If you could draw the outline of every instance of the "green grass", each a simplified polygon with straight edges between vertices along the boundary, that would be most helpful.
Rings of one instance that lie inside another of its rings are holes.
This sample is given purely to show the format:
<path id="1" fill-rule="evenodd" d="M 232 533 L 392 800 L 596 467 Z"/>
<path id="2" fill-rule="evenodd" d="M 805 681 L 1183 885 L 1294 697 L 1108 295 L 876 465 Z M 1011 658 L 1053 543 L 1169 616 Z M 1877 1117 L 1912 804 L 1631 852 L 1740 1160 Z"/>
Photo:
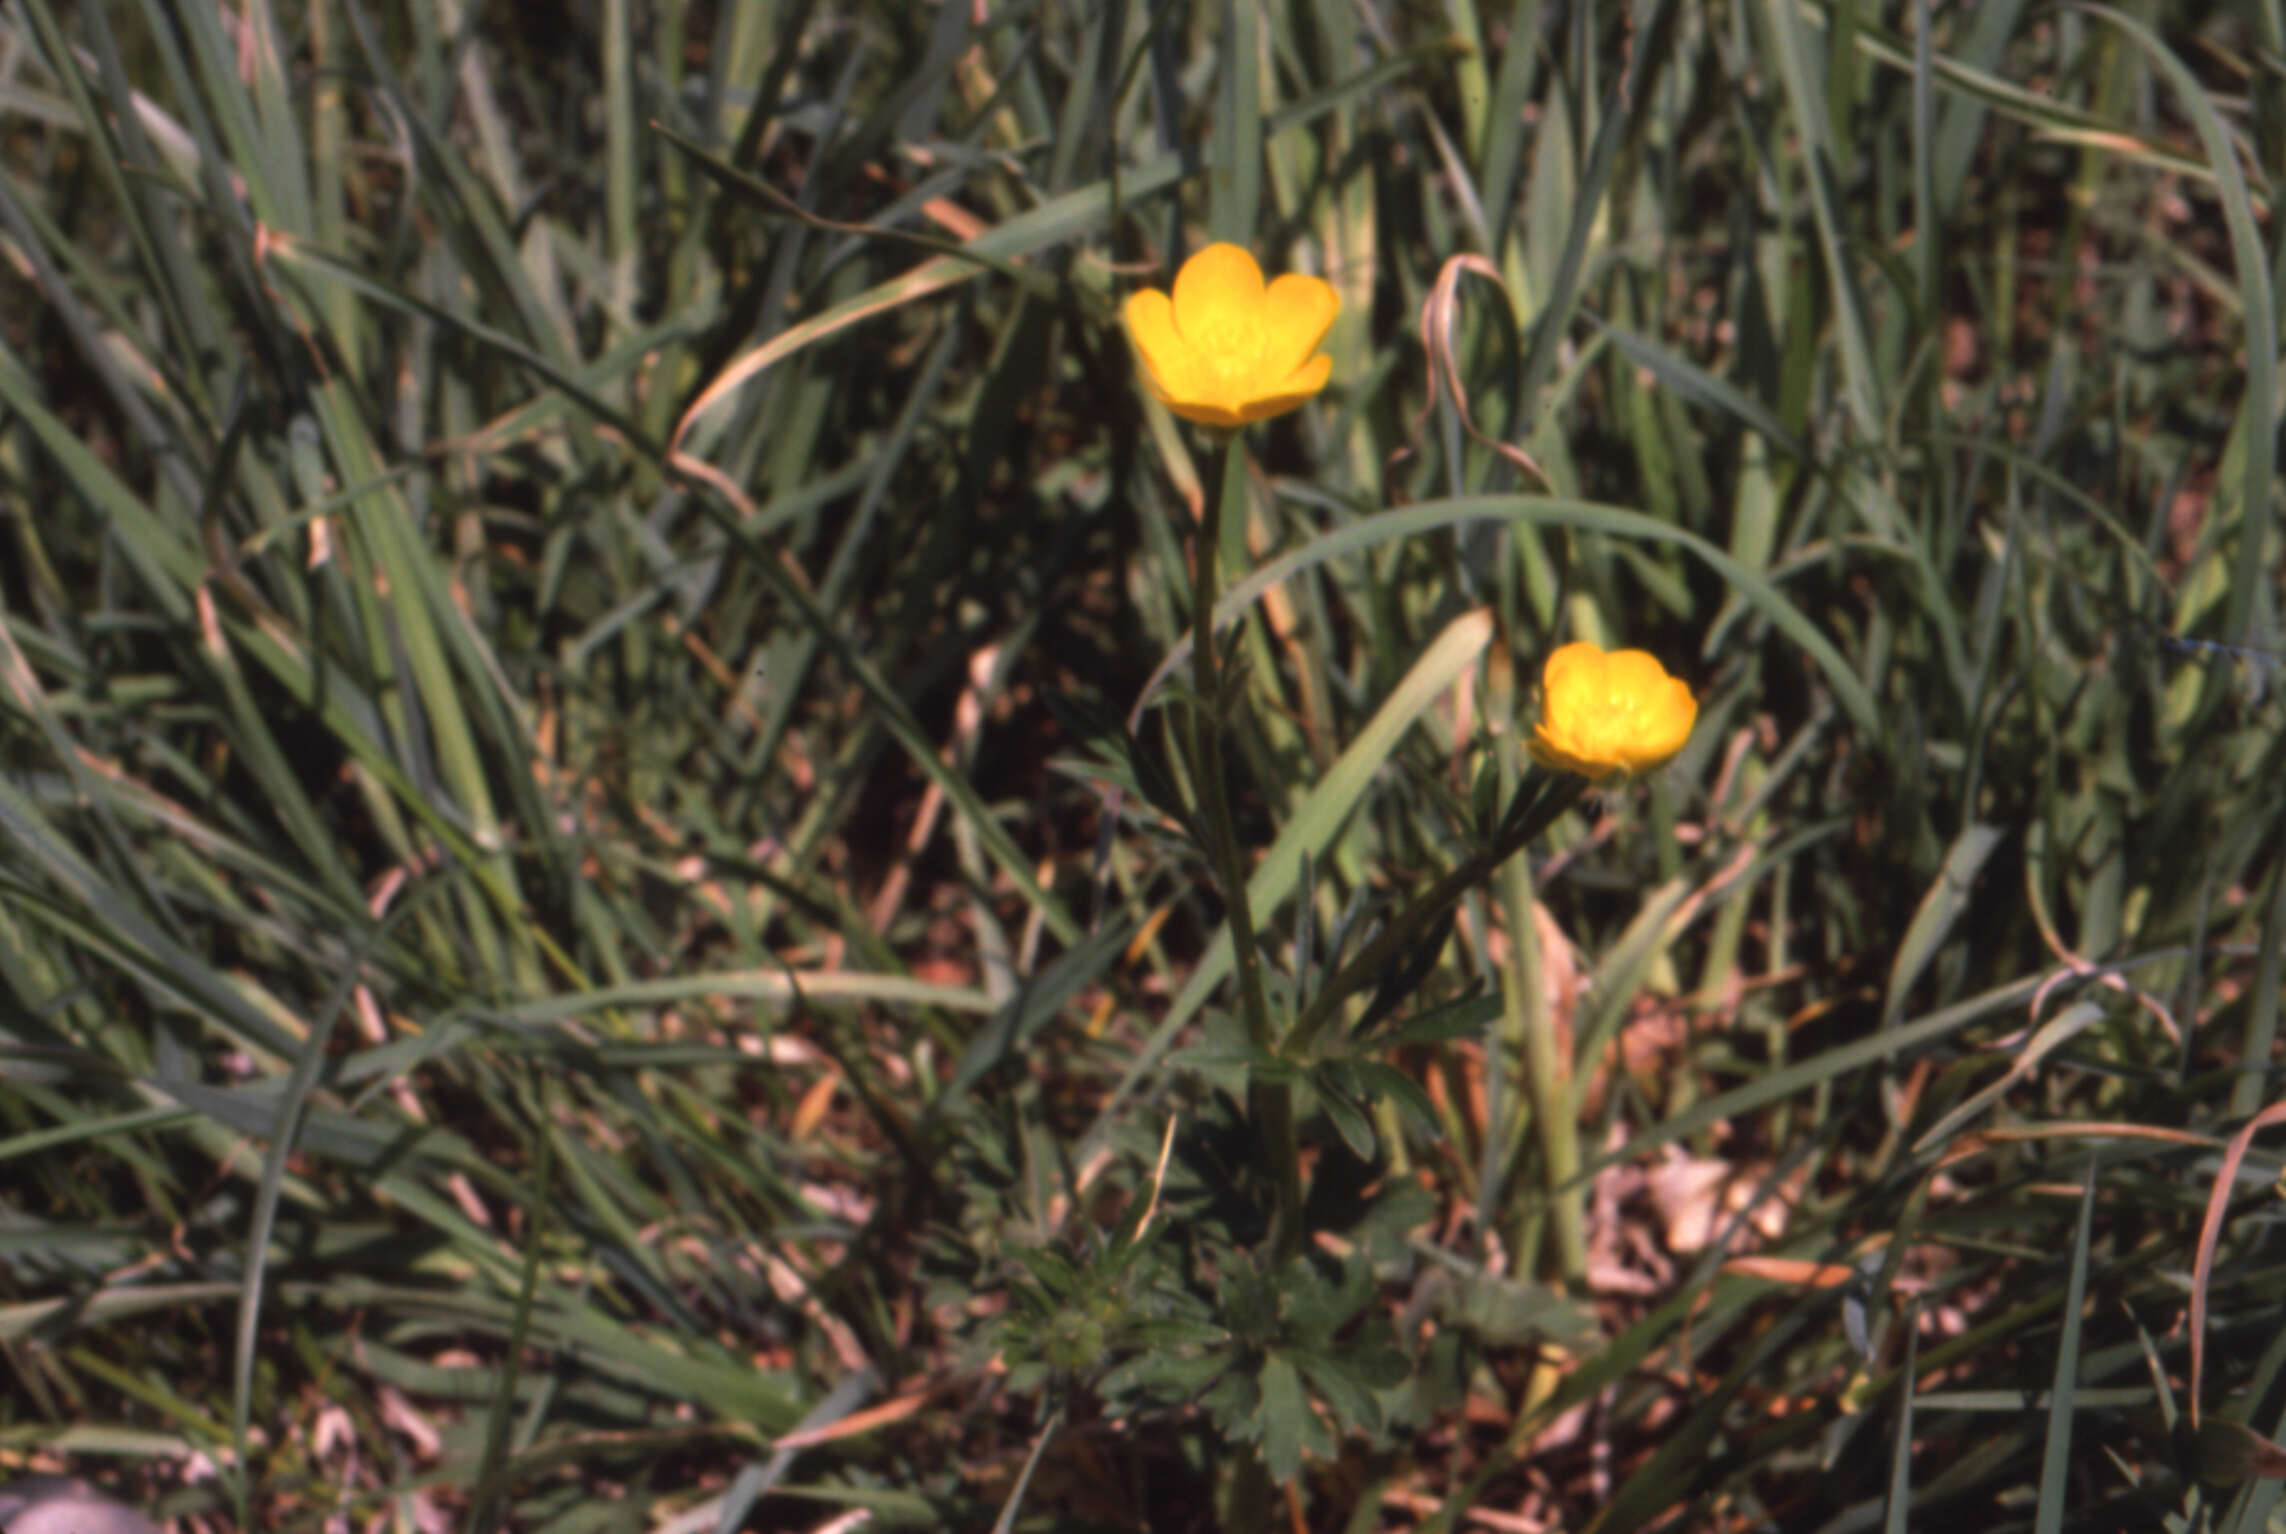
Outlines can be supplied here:
<path id="1" fill-rule="evenodd" d="M 1366 1 L 741 4 L 10 3 L 0 25 L 0 1249 L 0 1471 L 72 1469 L 201 1528 L 813 1529 L 860 1510 L 878 1526 L 1021 1530 L 2272 1528 L 2259 1447 L 2286 1419 L 2275 1142 L 2247 1155 L 2206 1285 L 2202 1434 L 2192 1434 L 2187 1314 L 2200 1226 L 2232 1130 L 2274 1101 L 2286 936 L 2286 655 L 2277 500 L 2278 166 L 2286 9 Z M 1217 236 L 1337 286 L 1331 387 L 1263 428 L 1222 523 L 1220 748 L 1275 1057 L 1235 974 L 1185 663 L 1125 722 L 1192 633 L 1190 541 L 1220 460 L 1139 385 L 1116 305 Z M 1543 654 L 1570 637 L 1649 648 L 1699 690 L 1699 730 L 1668 768 L 1573 809 L 1295 1043 L 1290 1021 L 1533 780 L 1517 749 Z M 1280 1261 L 1273 1099 L 1298 1110 L 1304 1258 Z"/>

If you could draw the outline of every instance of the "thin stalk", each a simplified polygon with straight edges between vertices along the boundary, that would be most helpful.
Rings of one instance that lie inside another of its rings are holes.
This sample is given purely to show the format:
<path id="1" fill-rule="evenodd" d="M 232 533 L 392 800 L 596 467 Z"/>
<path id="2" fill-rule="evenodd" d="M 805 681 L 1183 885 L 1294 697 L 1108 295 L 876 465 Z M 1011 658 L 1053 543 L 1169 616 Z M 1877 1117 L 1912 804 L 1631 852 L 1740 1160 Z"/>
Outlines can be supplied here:
<path id="1" fill-rule="evenodd" d="M 1207 856 L 1223 899 L 1239 981 L 1244 1019 L 1252 1046 L 1265 1053 L 1276 1052 L 1279 1043 L 1269 1011 L 1248 890 L 1247 874 L 1228 800 L 1220 718 L 1220 667 L 1213 635 L 1213 609 L 1218 593 L 1217 565 L 1224 515 L 1245 493 L 1245 450 L 1234 434 L 1219 441 L 1220 471 L 1206 500 L 1197 541 L 1193 604 L 1194 704 L 1189 717 L 1189 746 Z M 1291 1083 L 1257 1081 L 1249 1085 L 1249 1109 L 1259 1128 L 1261 1152 L 1274 1189 L 1270 1251 L 1274 1265 L 1297 1255 L 1302 1248 L 1302 1195 Z"/>

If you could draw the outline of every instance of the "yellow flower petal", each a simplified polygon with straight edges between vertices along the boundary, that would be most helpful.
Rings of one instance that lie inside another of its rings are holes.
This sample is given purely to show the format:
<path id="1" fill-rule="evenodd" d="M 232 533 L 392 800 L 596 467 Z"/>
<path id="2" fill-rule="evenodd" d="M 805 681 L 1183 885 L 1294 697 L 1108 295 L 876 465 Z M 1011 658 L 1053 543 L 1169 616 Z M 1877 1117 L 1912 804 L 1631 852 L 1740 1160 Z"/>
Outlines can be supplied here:
<path id="1" fill-rule="evenodd" d="M 1266 287 L 1256 258 L 1236 245 L 1217 243 L 1198 251 L 1178 272 L 1170 295 L 1149 290 L 1130 296 L 1123 313 L 1151 389 L 1176 415 L 1213 427 L 1233 428 L 1293 409 L 1323 389 L 1331 374 L 1331 358 L 1317 351 L 1339 310 L 1338 294 L 1319 278 L 1287 273 Z"/>
<path id="2" fill-rule="evenodd" d="M 1580 680 L 1587 680 L 1591 685 L 1600 679 L 1606 654 L 1590 641 L 1573 641 L 1551 653 L 1544 665 L 1543 682 L 1551 690 L 1561 685 L 1570 685 Z"/>
<path id="3" fill-rule="evenodd" d="M 1193 370 L 1190 349 L 1175 328 L 1173 306 L 1166 292 L 1146 289 L 1130 295 L 1123 309 L 1128 330 L 1145 363 L 1145 376 L 1163 402 L 1172 395 L 1192 393 Z"/>
<path id="4" fill-rule="evenodd" d="M 1638 649 L 1606 653 L 1592 643 L 1576 642 L 1553 651 L 1544 665 L 1542 712 L 1527 748 L 1543 765 L 1593 778 L 1648 771 L 1676 754 L 1687 741 L 1696 718 L 1696 701 L 1686 683 L 1667 674 L 1656 658 Z"/>
<path id="5" fill-rule="evenodd" d="M 1617 692 L 1632 696 L 1649 692 L 1669 679 L 1658 660 L 1647 652 L 1636 649 L 1624 649 L 1608 653 L 1605 658 L 1605 684 Z"/>
<path id="6" fill-rule="evenodd" d="M 1288 272 L 1271 283 L 1264 295 L 1262 353 L 1264 371 L 1271 376 L 1292 375 L 1309 361 L 1327 335 L 1339 309 L 1339 297 L 1329 283 L 1312 276 Z"/>
<path id="7" fill-rule="evenodd" d="M 1575 642 L 1561 647 L 1550 655 L 1543 669 L 1544 709 L 1549 716 L 1576 719 L 1584 717 L 1602 691 L 1605 656 L 1598 646 L 1585 642 Z"/>
<path id="8" fill-rule="evenodd" d="M 1186 261 L 1176 276 L 1172 299 L 1177 329 L 1197 352 L 1209 355 L 1221 353 L 1250 355 L 1258 351 L 1257 329 L 1264 296 L 1263 276 L 1255 259 L 1248 251 L 1229 243 L 1209 244 Z"/>
<path id="9" fill-rule="evenodd" d="M 1160 396 L 1175 415 L 1207 427 L 1233 431 L 1250 423 L 1252 419 L 1237 407 L 1218 404 L 1202 397 L 1176 398 L 1162 392 Z"/>
<path id="10" fill-rule="evenodd" d="M 1247 422 L 1265 419 L 1295 408 L 1321 392 L 1330 377 L 1333 362 L 1329 355 L 1321 353 L 1312 358 L 1286 380 L 1278 392 L 1250 400 L 1241 411 Z"/>

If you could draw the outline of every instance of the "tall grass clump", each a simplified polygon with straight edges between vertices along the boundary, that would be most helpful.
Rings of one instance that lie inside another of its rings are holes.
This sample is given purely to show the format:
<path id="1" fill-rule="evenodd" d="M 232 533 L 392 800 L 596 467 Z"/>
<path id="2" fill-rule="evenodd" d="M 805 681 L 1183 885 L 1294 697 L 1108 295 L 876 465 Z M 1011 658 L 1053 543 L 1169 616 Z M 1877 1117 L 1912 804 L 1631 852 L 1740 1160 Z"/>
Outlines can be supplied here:
<path id="1" fill-rule="evenodd" d="M 2277 7 L 1086 0 L 482 7 L 459 0 L 6 0 L 0 39 L 0 1471 L 83 1474 L 186 1529 L 1845 1530 L 2285 1527 L 2286 1266 L 2273 1185 L 2286 891 L 2277 191 L 2286 14 Z"/>

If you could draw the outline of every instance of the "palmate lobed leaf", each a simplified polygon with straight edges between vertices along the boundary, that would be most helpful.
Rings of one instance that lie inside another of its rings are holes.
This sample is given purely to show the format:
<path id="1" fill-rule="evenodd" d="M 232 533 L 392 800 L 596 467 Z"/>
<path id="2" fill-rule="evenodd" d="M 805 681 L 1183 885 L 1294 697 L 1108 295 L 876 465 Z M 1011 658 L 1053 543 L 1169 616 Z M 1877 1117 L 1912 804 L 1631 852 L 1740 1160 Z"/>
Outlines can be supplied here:
<path id="1" fill-rule="evenodd" d="M 1258 1374 L 1258 1404 L 1251 1419 L 1233 1424 L 1239 1435 L 1259 1441 L 1268 1471 L 1276 1481 L 1290 1481 L 1299 1473 L 1304 1452 L 1322 1456 L 1333 1447 L 1329 1432 L 1305 1394 L 1300 1370 L 1282 1354 L 1273 1353 L 1263 1361 Z"/>
<path id="2" fill-rule="evenodd" d="M 1481 1379 L 1527 1379 L 1551 1334 L 1572 1354 L 1510 1444 L 1439 1424 L 1397 1445 L 1454 1522 L 1524 1494 L 1523 1461 L 1593 1517 L 1546 1418 L 1600 1399 L 1621 1500 L 1605 1526 L 1782 1506 L 1806 1525 L 1906 1520 L 1915 1497 L 2102 1522 L 2106 1475 L 2173 1483 L 2132 1431 L 2084 1478 L 2043 1435 L 2093 1427 L 2128 1326 L 2149 1327 L 2159 1374 L 2207 1189 L 2196 1160 L 2269 1057 L 2279 901 L 2276 701 L 2158 642 L 2224 633 L 2268 571 L 2242 329 L 2262 309 L 2259 174 L 2236 174 L 2242 63 L 2258 141 L 2271 86 L 2260 41 L 2219 11 L 2187 49 L 2083 14 L 1933 6 L 1896 37 L 1856 13 L 1764 6 L 1720 32 L 1689 9 L 1262 5 L 1264 68 L 1220 75 L 1212 8 L 610 7 L 607 32 L 460 26 L 326 3 L 199 15 L 24 3 L 0 21 L 17 67 L 0 618 L 25 658 L 0 707 L 15 858 L 0 888 L 9 1194 L 49 1222 L 2 1255 L 11 1323 L 97 1421 L 10 1428 L 107 1474 L 167 1476 L 242 1410 L 268 1441 L 237 1488 L 180 1487 L 186 1505 L 226 1523 L 314 1527 L 306 1484 L 342 1487 L 356 1518 L 439 1496 L 449 1514 L 472 1461 L 431 1474 L 317 1463 L 321 1405 L 349 1413 L 362 1450 L 392 1438 L 382 1386 L 412 1398 L 458 1450 L 499 1431 L 522 1445 L 502 1462 L 520 1519 L 582 1507 L 681 1518 L 761 1449 L 661 1426 L 683 1408 L 777 1428 L 850 1378 L 854 1353 L 927 1355 L 933 1314 L 906 1304 L 898 1196 L 948 1142 L 898 1147 L 973 1046 L 968 1108 L 1022 1127 L 952 1234 L 990 1249 L 1145 1208 L 1164 1124 L 1213 1113 L 1163 1064 L 1221 982 L 1210 905 L 1172 852 L 1031 776 L 1054 724 L 1029 699 L 1076 688 L 1107 718 L 1177 644 L 1187 510 L 1133 418 L 1108 322 L 1133 275 L 1251 199 L 1247 231 L 1319 260 L 1345 302 L 1328 400 L 1265 440 L 1245 548 L 1259 557 L 1222 611 L 1242 628 L 1248 837 L 1265 905 L 1411 887 L 1482 819 L 1498 781 L 1492 660 L 1536 657 L 1589 629 L 1696 668 L 1708 732 L 1676 769 L 1561 826 L 1535 898 L 1578 958 L 1582 1193 L 1667 1149 L 1738 1160 L 1801 1155 L 1781 1248 L 1755 1255 L 1932 1297 L 1918 1363 L 2021 1400 L 2060 1360 L 2056 1304 L 2084 1268 L 2080 1393 L 2009 1413 L 1915 1408 L 1916 1373 L 1863 1361 L 1827 1292 L 1664 1252 L 1656 1293 L 1539 1314 L 1534 1224 L 1548 1206 L 1538 1129 L 1488 993 L 1505 917 L 1472 897 L 1457 938 L 1408 975 L 1373 1054 L 1304 1128 L 1321 1166 L 1371 1156 L 1376 1199 L 1340 1234 L 1370 1252 L 1377 1283 L 1300 1295 L 1302 1314 L 1400 1314 L 1429 1265 L 1453 1264 L 1465 1298 L 1422 1317 Z M 981 1527 L 1003 1504 L 972 1473 L 1039 1420 L 1029 1399 L 947 1391 L 901 1423 L 807 1449 L 770 1493 Z M 1461 311 L 1453 350 L 1481 425 L 1510 412 L 1552 482 L 1520 494 L 1510 459 L 1473 445 L 1412 372 L 1414 315 L 1447 261 L 1500 269 L 1526 337 L 1510 369 L 1492 305 Z M 1205 1319 L 1137 1335 L 1167 1417 L 1141 1412 L 1109 1445 L 1117 1473 L 1194 1491 L 1162 1436 L 1230 1363 Z M 1288 1349 L 1277 1463 L 1306 1519 L 1353 1517 L 1319 1352 Z M 2260 1391 L 2275 1351 L 2246 1318 L 2276 1290 L 2271 1228 L 2226 1226 L 2214 1267 L 2217 1388 Z M 729 197 L 645 119 L 848 226 L 895 223 L 895 237 L 771 220 Z M 360 1344 L 482 1385 L 516 1334 L 511 1295 L 543 1275 L 520 1386 L 495 1411 Z M 342 1014 L 290 1143 L 287 1070 L 353 966 L 372 1011 Z M 1259 185 L 1186 178 L 1190 133 L 1261 133 Z M 213 1320 L 246 1295 L 248 1242 L 272 1248 L 242 1384 Z M 1171 915 L 1141 938 L 1088 924 L 1086 891 Z M 2088 1139 L 2110 1146 L 2083 1244 L 2067 1228 Z M 565 1416 L 602 1415 L 624 1458 L 588 1471 Z M 1206 1198 L 1153 1213 L 1162 1247 L 1190 1252 Z M 1052 1446 L 1021 1517 L 1067 1522 Z M 1856 1302 L 1870 1343 L 1904 1316 L 1885 1289 Z M 260 1167 L 285 1167 L 267 1229 L 248 1216 Z M 1944 850 L 2004 828 L 1948 887 Z M 1797 1345 L 1740 1362 L 1775 1319 Z"/>

